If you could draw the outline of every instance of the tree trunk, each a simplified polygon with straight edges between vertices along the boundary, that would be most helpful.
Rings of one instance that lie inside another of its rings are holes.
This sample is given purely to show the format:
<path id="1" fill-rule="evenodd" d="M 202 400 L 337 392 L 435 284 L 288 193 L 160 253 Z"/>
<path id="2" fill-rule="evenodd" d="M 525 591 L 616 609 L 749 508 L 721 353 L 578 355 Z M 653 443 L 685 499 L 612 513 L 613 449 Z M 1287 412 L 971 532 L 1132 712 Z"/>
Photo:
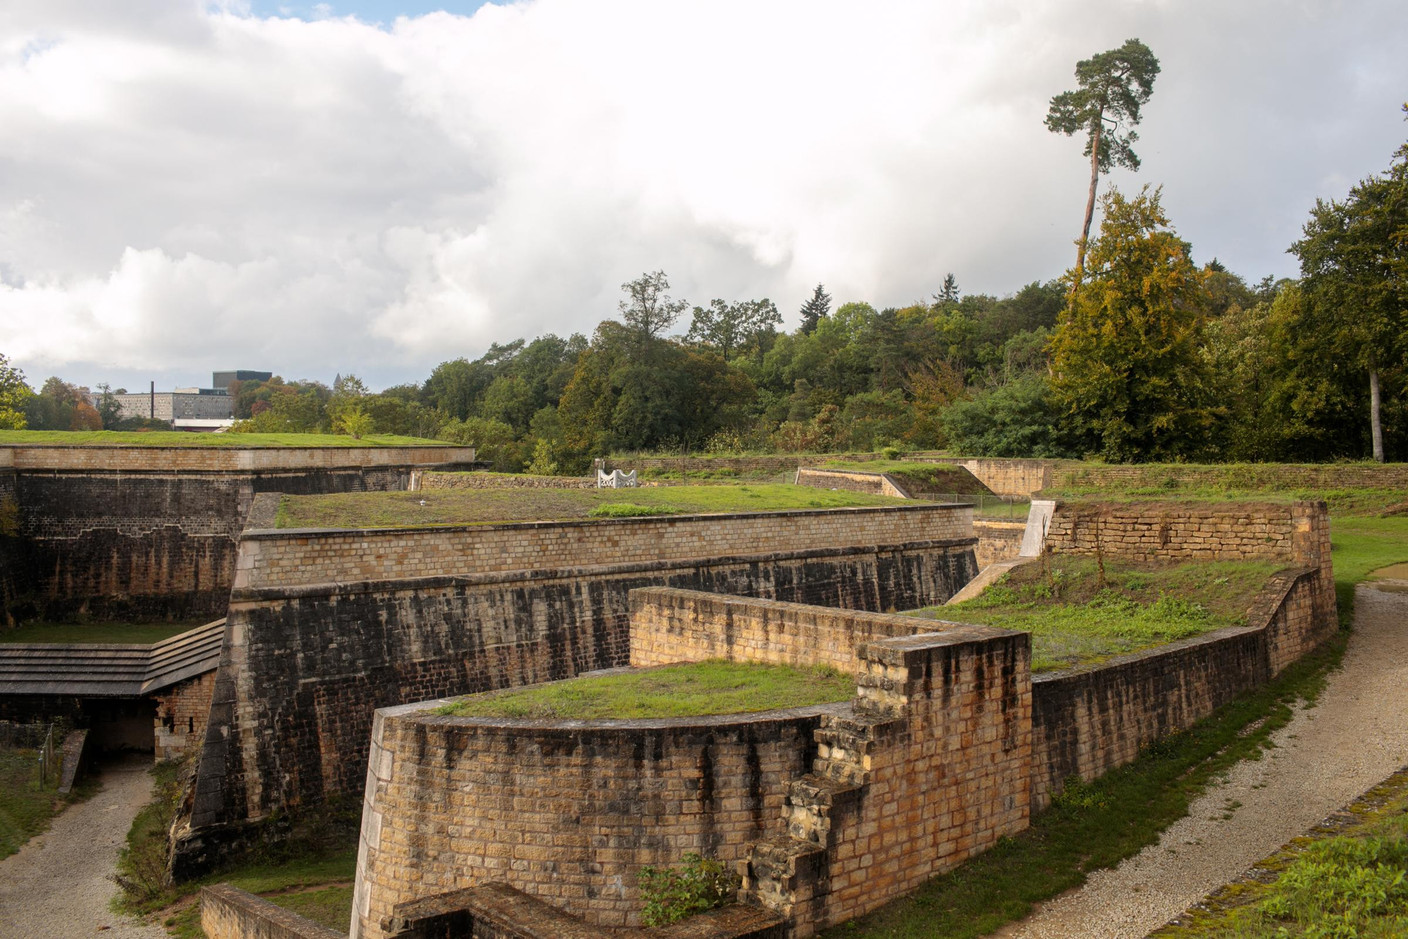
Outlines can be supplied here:
<path id="1" fill-rule="evenodd" d="M 1083 278 L 1083 267 L 1095 205 L 1099 171 L 1099 150 L 1103 128 L 1103 116 L 1097 116 L 1091 139 L 1091 176 L 1082 232 L 1078 245 L 1078 252 L 1076 270 L 1076 284 Z"/>
<path id="2" fill-rule="evenodd" d="M 1381 407 L 1381 400 L 1378 368 L 1370 366 L 1369 375 L 1370 385 L 1371 433 L 1373 458 L 1376 462 L 1383 463 L 1385 459 L 1380 411 Z"/>

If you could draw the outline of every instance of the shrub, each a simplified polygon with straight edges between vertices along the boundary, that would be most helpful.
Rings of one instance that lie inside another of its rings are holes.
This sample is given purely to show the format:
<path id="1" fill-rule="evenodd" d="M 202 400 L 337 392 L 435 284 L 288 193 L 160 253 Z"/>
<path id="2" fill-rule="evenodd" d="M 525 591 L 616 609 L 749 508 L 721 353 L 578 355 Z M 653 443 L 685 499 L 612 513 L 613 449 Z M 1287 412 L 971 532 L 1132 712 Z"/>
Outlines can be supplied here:
<path id="1" fill-rule="evenodd" d="M 675 867 L 643 866 L 638 875 L 642 899 L 642 924 L 648 927 L 666 926 L 695 914 L 732 903 L 741 883 L 740 878 L 721 861 L 691 852 L 683 855 L 680 865 Z"/>

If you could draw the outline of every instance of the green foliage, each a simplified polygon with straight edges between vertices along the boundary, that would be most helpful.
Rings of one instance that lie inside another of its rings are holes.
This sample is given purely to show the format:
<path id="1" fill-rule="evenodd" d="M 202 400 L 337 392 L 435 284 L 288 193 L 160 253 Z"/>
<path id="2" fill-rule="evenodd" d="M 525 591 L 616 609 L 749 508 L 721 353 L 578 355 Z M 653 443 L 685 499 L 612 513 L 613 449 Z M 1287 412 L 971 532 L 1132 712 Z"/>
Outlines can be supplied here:
<path id="1" fill-rule="evenodd" d="M 496 471 L 515 471 L 521 467 L 522 463 L 512 426 L 500 421 L 477 417 L 469 417 L 462 420 L 451 420 L 443 426 L 437 436 L 439 440 L 476 448 L 476 459 L 489 462 Z"/>
<path id="2" fill-rule="evenodd" d="M 978 393 L 969 399 L 957 402 L 944 413 L 941 421 L 950 449 L 955 452 L 977 456 L 1038 458 L 1065 457 L 1074 455 L 1070 446 L 1063 440 L 1059 410 L 1044 375 L 1031 374 Z"/>
<path id="3" fill-rule="evenodd" d="M 8 358 L 0 352 L 0 429 L 23 429 L 28 426 L 25 410 L 27 404 L 34 395 L 26 382 L 23 372 L 10 364 Z"/>
<path id="4" fill-rule="evenodd" d="M 1115 165 L 1137 170 L 1140 163 L 1131 146 L 1139 137 L 1131 128 L 1122 137 L 1118 131 L 1125 122 L 1132 126 L 1141 122 L 1141 108 L 1150 98 L 1154 81 L 1160 70 L 1159 62 L 1146 45 L 1132 37 L 1120 47 L 1078 62 L 1075 72 L 1079 86 L 1077 90 L 1062 92 L 1052 98 L 1045 122 L 1049 130 L 1069 136 L 1080 132 L 1086 135 L 1085 155 L 1093 158 L 1100 172 L 1107 172 Z"/>
<path id="5" fill-rule="evenodd" d="M 614 502 L 597 505 L 588 512 L 588 518 L 622 518 L 676 514 L 678 510 L 672 505 L 645 505 L 629 502 Z"/>
<path id="6" fill-rule="evenodd" d="M 781 317 L 772 301 L 765 299 L 744 301 L 729 304 L 720 299 L 713 300 L 708 308 L 694 307 L 692 324 L 687 335 L 688 340 L 716 350 L 727 361 L 739 353 L 751 349 L 760 351 L 765 340 L 775 334 L 776 328 L 781 322 Z"/>
<path id="7" fill-rule="evenodd" d="M 437 713 L 468 717 L 504 717 L 526 719 L 642 719 L 748 713 L 786 707 L 801 707 L 847 700 L 855 695 L 855 679 L 831 668 L 709 660 L 579 678 L 468 696 L 439 707 Z"/>
<path id="8" fill-rule="evenodd" d="M 671 286 L 663 270 L 644 274 L 636 280 L 621 285 L 621 289 L 627 294 L 627 299 L 619 302 L 618 309 L 624 322 L 640 339 L 647 340 L 656 338 L 673 324 L 688 306 L 687 300 L 672 300 L 668 293 Z"/>
<path id="9" fill-rule="evenodd" d="M 91 787 L 85 787 L 67 798 L 57 794 L 58 778 L 51 773 L 46 784 L 41 785 L 38 770 L 38 750 L 24 748 L 12 749 L 0 748 L 0 860 L 15 853 L 32 837 L 46 830 L 52 818 L 66 803 L 88 795 Z"/>
<path id="10" fill-rule="evenodd" d="M 126 844 L 119 853 L 114 879 L 122 890 L 116 905 L 130 911 L 146 912 L 164 905 L 170 894 L 166 876 L 169 843 L 168 834 L 181 799 L 180 763 L 164 762 L 156 765 L 151 771 L 155 780 L 153 800 L 140 810 L 127 835 Z"/>
<path id="11" fill-rule="evenodd" d="M 805 335 L 814 331 L 821 320 L 828 316 L 831 306 L 832 298 L 824 289 L 823 284 L 817 284 L 813 294 L 802 306 L 800 310 L 801 318 L 800 333 Z"/>
<path id="12" fill-rule="evenodd" d="M 347 434 L 357 439 L 370 434 L 374 431 L 375 423 L 373 417 L 359 406 L 352 406 L 342 411 L 336 420 L 336 426 L 339 432 Z"/>
<path id="13" fill-rule="evenodd" d="M 559 466 L 554 457 L 554 449 L 552 443 L 547 439 L 540 438 L 535 445 L 532 458 L 526 469 L 527 473 L 535 475 L 552 476 L 557 474 Z"/>
<path id="14" fill-rule="evenodd" d="M 638 873 L 642 904 L 642 923 L 647 927 L 665 926 L 682 920 L 692 915 L 734 902 L 741 881 L 738 875 L 721 861 L 690 852 L 683 855 L 681 865 L 674 867 L 643 866 Z"/>
<path id="15" fill-rule="evenodd" d="M 27 430 L 23 431 L 0 431 L 0 444 L 22 445 L 57 444 L 68 446 L 183 447 L 378 447 L 435 445 L 438 441 L 421 438 L 395 436 L 386 434 L 368 436 L 359 440 L 328 434 L 288 433 L 258 433 L 250 431 L 220 434 L 192 433 L 176 431 L 153 432 L 101 431 L 80 432 Z"/>
<path id="16" fill-rule="evenodd" d="M 1188 258 L 1187 245 L 1170 229 L 1157 192 L 1146 188 L 1132 201 L 1113 191 L 1104 198 L 1105 215 L 1098 240 L 1091 244 L 1085 276 L 1079 279 L 1052 340 L 1052 392 L 1071 428 L 1106 460 L 1121 462 L 1195 458 L 1208 444 L 1217 413 L 1206 396 L 1209 385 L 1206 360 L 1201 352 L 1204 318 L 1200 306 L 1201 275 Z"/>
<path id="17" fill-rule="evenodd" d="M 1281 875 L 1271 896 L 1261 903 L 1260 911 L 1271 919 L 1295 924 L 1295 935 L 1328 939 L 1354 939 L 1371 919 L 1393 918 L 1390 924 L 1399 935 L 1408 927 L 1408 842 L 1400 835 L 1396 838 L 1337 838 L 1316 842 Z"/>

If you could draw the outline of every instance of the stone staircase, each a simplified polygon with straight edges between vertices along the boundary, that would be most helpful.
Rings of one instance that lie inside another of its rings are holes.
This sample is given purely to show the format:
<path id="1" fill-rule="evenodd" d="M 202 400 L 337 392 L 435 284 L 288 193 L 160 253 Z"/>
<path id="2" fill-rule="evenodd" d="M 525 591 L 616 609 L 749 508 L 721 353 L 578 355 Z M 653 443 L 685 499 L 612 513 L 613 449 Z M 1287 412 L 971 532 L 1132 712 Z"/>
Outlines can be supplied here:
<path id="1" fill-rule="evenodd" d="M 888 732 L 903 724 L 907 700 L 894 669 L 862 652 L 867 671 L 858 677 L 858 695 L 851 714 L 825 714 L 814 736 L 818 746 L 811 773 L 791 782 L 783 807 L 783 834 L 753 845 L 747 858 L 739 865 L 744 884 L 739 899 L 764 907 L 793 922 L 801 907 L 822 902 L 830 887 L 826 875 L 828 850 L 835 847 L 843 822 L 854 815 L 870 778 L 872 753 Z M 812 915 L 801 918 L 812 922 L 819 917 Z"/>

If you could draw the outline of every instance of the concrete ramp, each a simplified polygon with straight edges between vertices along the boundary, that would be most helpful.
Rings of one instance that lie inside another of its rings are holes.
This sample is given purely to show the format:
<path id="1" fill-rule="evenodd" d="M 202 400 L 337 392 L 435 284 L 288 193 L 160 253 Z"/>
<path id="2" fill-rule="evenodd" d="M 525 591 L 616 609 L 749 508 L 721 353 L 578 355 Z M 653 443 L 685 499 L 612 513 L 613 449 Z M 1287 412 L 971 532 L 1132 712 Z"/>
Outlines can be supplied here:
<path id="1" fill-rule="evenodd" d="M 1019 555 L 1022 559 L 1039 557 L 1044 545 L 1056 504 L 1053 500 L 1033 500 L 1030 504 L 1026 528 L 1024 532 Z"/>

